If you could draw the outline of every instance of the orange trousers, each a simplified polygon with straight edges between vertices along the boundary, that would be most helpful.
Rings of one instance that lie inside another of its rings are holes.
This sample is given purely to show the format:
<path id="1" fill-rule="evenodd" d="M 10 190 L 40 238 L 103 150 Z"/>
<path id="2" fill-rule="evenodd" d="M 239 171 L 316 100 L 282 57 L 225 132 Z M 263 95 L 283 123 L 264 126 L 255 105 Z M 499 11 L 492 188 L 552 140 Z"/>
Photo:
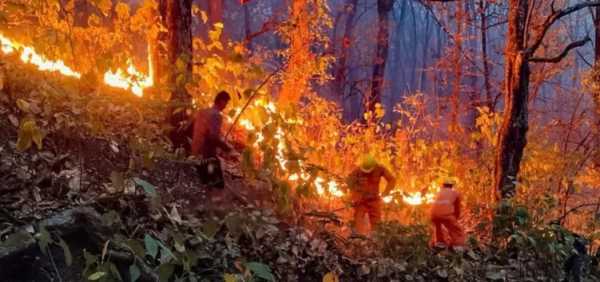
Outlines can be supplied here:
<path id="1" fill-rule="evenodd" d="M 365 236 L 369 234 L 374 227 L 381 221 L 382 214 L 381 210 L 382 202 L 381 198 L 377 197 L 372 199 L 358 199 L 354 201 L 355 205 L 354 222 L 357 233 Z M 368 222 L 365 220 L 368 215 Z"/>
<path id="2" fill-rule="evenodd" d="M 436 244 L 441 243 L 451 247 L 458 246 L 464 246 L 465 242 L 465 234 L 463 229 L 454 215 L 450 215 L 440 216 L 432 215 L 431 220 L 435 230 L 433 236 L 432 241 L 432 245 Z M 445 241 L 443 229 L 447 230 L 450 239 L 446 240 Z"/>

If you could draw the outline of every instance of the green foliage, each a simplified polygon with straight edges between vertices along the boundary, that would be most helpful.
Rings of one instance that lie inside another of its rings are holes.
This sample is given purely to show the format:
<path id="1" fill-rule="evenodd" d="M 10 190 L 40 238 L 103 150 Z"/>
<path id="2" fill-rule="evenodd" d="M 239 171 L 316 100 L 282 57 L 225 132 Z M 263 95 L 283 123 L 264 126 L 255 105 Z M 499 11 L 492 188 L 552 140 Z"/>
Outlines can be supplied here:
<path id="1" fill-rule="evenodd" d="M 382 252 L 382 256 L 396 259 L 400 259 L 413 261 L 416 264 L 422 263 L 428 259 L 428 242 L 430 237 L 429 226 L 423 225 L 414 225 L 406 226 L 397 221 L 392 221 L 390 222 L 386 222 L 377 227 L 376 232 L 374 236 L 374 240 Z"/>
<path id="2" fill-rule="evenodd" d="M 156 187 L 153 185 L 144 180 L 143 180 L 136 177 L 133 179 L 135 183 L 143 188 L 146 194 L 150 197 L 157 197 L 158 195 L 156 191 Z"/>
<path id="3" fill-rule="evenodd" d="M 250 262 L 246 264 L 246 267 L 257 277 L 263 279 L 267 281 L 275 281 L 275 277 L 273 275 L 269 266 L 262 263 L 256 262 Z"/>

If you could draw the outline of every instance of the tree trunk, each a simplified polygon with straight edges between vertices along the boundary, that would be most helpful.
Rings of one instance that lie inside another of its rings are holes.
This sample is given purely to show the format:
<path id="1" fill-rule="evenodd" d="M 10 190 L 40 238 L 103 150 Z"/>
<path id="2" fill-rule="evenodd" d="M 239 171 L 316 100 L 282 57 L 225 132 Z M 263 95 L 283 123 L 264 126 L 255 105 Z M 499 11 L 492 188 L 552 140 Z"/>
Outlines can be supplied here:
<path id="1" fill-rule="evenodd" d="M 221 22 L 222 24 L 223 20 L 223 4 L 224 6 L 223 0 L 207 0 L 208 4 L 208 13 L 210 26 L 208 27 L 211 28 L 216 23 Z"/>
<path id="2" fill-rule="evenodd" d="M 595 56 L 594 56 L 596 64 L 600 62 L 600 6 L 596 6 L 598 7 L 595 7 L 595 15 L 593 19 L 594 23 L 595 31 Z"/>
<path id="3" fill-rule="evenodd" d="M 290 36 L 289 59 L 280 95 L 279 100 L 282 105 L 288 105 L 297 103 L 301 97 L 308 88 L 310 76 L 310 62 L 315 59 L 310 49 L 311 37 L 310 33 L 309 4 L 309 0 L 294 0 L 292 3 L 290 19 L 294 22 L 294 29 Z"/>
<path id="4" fill-rule="evenodd" d="M 480 0 L 479 3 L 481 26 L 480 25 L 481 37 L 481 47 L 483 67 L 484 85 L 485 97 L 486 101 L 485 105 L 489 108 L 490 112 L 495 112 L 495 100 L 492 96 L 491 88 L 490 75 L 487 46 L 487 17 L 486 12 L 487 8 L 487 4 L 486 0 Z"/>
<path id="5" fill-rule="evenodd" d="M 449 131 L 451 133 L 456 133 L 460 131 L 459 112 L 461 112 L 460 108 L 462 85 L 462 78 L 463 74 L 462 63 L 463 41 L 463 29 L 464 11 L 462 2 L 457 2 L 456 5 L 455 17 L 456 31 L 454 38 L 454 48 L 452 56 L 453 72 L 453 78 L 454 82 L 451 97 L 451 111 Z"/>
<path id="6" fill-rule="evenodd" d="M 594 23 L 595 31 L 594 67 L 597 69 L 600 68 L 600 5 L 594 8 L 595 14 L 593 19 Z M 594 143 L 596 148 L 600 148 L 600 93 L 594 93 L 593 97 L 595 106 L 595 134 Z M 600 149 L 595 153 L 595 157 L 593 159 L 594 167 L 600 169 Z"/>
<path id="7" fill-rule="evenodd" d="M 251 23 L 252 23 L 249 9 L 248 4 L 244 3 L 242 4 L 244 15 L 244 38 L 249 38 L 249 37 L 251 33 Z M 251 51 L 253 50 L 253 46 L 251 40 L 247 41 L 246 42 L 246 48 Z"/>
<path id="8" fill-rule="evenodd" d="M 508 22 L 508 31 L 505 49 L 505 96 L 503 122 L 498 137 L 498 144 L 495 171 L 495 188 L 499 199 L 511 198 L 516 192 L 516 183 L 522 157 L 527 141 L 526 136 L 528 128 L 528 100 L 529 68 L 528 55 L 525 51 L 525 44 L 523 40 L 525 32 L 525 25 L 528 8 L 528 0 L 510 0 Z"/>
<path id="9" fill-rule="evenodd" d="M 376 104 L 381 103 L 381 98 L 383 90 L 383 86 L 385 69 L 388 54 L 389 44 L 389 13 L 393 7 L 394 1 L 390 0 L 378 0 L 377 4 L 378 12 L 378 30 L 376 52 L 373 69 L 371 90 L 369 95 L 365 98 L 365 110 L 368 112 L 374 112 Z"/>
<path id="10" fill-rule="evenodd" d="M 356 14 L 356 8 L 359 0 L 348 0 L 344 8 L 346 13 L 347 13 L 344 28 L 344 33 L 340 50 L 341 50 L 338 62 L 335 73 L 335 82 L 337 94 L 341 97 L 345 97 L 345 86 L 347 79 L 347 60 L 350 54 L 352 42 L 353 42 L 354 19 Z"/>
<path id="11" fill-rule="evenodd" d="M 162 24 L 166 27 L 167 31 L 159 34 L 157 39 L 160 43 L 156 45 L 154 60 L 155 64 L 155 68 L 154 73 L 159 85 L 170 91 L 170 104 L 167 114 L 167 119 L 169 123 L 173 128 L 169 135 L 170 139 L 176 148 L 181 147 L 187 148 L 188 142 L 185 122 L 189 119 L 186 115 L 186 110 L 191 103 L 191 99 L 184 86 L 191 80 L 192 72 L 192 32 L 191 28 L 192 20 L 192 0 L 159 0 L 159 10 Z"/>

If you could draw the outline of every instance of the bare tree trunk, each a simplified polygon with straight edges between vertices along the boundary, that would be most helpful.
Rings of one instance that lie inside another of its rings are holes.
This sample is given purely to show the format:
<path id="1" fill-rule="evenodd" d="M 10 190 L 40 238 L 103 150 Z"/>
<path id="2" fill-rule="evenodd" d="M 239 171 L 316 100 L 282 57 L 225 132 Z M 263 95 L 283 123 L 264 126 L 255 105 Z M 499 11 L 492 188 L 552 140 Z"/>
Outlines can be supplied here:
<path id="1" fill-rule="evenodd" d="M 524 39 L 528 6 L 528 0 L 510 0 L 508 20 L 508 30 L 505 49 L 505 97 L 503 122 L 499 134 L 495 171 L 495 188 L 498 193 L 497 197 L 503 199 L 513 197 L 516 192 L 516 183 L 522 157 L 527 141 L 526 136 L 528 129 L 528 110 L 529 62 L 529 58 L 526 52 Z"/>
<path id="2" fill-rule="evenodd" d="M 350 54 L 352 44 L 353 40 L 354 20 L 356 13 L 356 8 L 359 0 L 349 0 L 346 4 L 344 9 L 347 14 L 344 29 L 344 33 L 341 45 L 339 59 L 335 73 L 335 82 L 337 94 L 341 97 L 343 97 L 345 93 L 345 86 L 347 79 L 347 60 Z"/>
<path id="3" fill-rule="evenodd" d="M 242 4 L 244 15 L 244 38 L 249 38 L 249 37 L 251 33 L 251 22 L 250 13 L 249 9 L 248 4 L 244 3 Z M 247 41 L 246 46 L 249 50 L 252 50 L 252 46 L 253 46 L 251 41 Z"/>
<path id="4" fill-rule="evenodd" d="M 156 44 L 155 55 L 155 76 L 158 81 L 158 84 L 163 86 L 170 91 L 170 104 L 167 114 L 167 118 L 168 122 L 173 128 L 169 135 L 174 146 L 187 148 L 188 144 L 186 128 L 183 124 L 188 120 L 185 109 L 189 107 L 191 99 L 184 86 L 191 80 L 192 72 L 192 29 L 191 31 L 192 17 L 191 8 L 192 4 L 192 0 L 159 0 L 159 9 L 161 20 L 167 31 L 158 35 L 159 44 Z M 183 67 L 174 67 L 177 65 L 182 65 L 183 62 Z"/>
<path id="5" fill-rule="evenodd" d="M 454 82 L 451 97 L 451 114 L 449 132 L 456 133 L 460 131 L 460 125 L 459 118 L 462 84 L 463 69 L 462 63 L 463 41 L 463 31 L 464 11 L 462 2 L 457 2 L 456 5 L 455 17 L 456 31 L 454 38 L 455 47 L 453 53 L 452 63 L 454 68 L 454 74 L 453 78 Z"/>
<path id="6" fill-rule="evenodd" d="M 492 96 L 491 88 L 490 75 L 487 46 L 487 14 L 486 16 L 487 5 L 488 5 L 486 0 L 479 0 L 479 4 L 481 24 L 480 28 L 481 34 L 481 48 L 483 65 L 484 87 L 486 103 L 485 103 L 491 112 L 495 111 L 495 100 Z"/>
<path id="7" fill-rule="evenodd" d="M 210 28 L 216 23 L 221 22 L 222 24 L 223 20 L 223 9 L 224 1 L 222 0 L 207 0 L 208 4 L 208 12 Z"/>
<path id="8" fill-rule="evenodd" d="M 377 4 L 379 20 L 378 21 L 378 29 L 376 53 L 373 70 L 371 90 L 369 95 L 365 98 L 365 111 L 374 113 L 376 104 L 381 103 L 381 98 L 383 90 L 384 75 L 389 46 L 389 13 L 393 7 L 394 1 L 392 0 L 378 0 Z"/>

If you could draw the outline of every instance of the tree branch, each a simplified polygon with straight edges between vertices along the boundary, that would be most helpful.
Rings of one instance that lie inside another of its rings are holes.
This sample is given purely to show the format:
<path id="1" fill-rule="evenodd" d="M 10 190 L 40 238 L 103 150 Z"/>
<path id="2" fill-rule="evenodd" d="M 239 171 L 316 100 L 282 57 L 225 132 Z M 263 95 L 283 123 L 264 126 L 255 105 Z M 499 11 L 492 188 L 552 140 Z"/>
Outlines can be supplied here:
<path id="1" fill-rule="evenodd" d="M 591 40 L 589 37 L 584 38 L 584 39 L 570 43 L 568 46 L 566 46 L 560 54 L 554 57 L 546 58 L 538 57 L 534 57 L 529 60 L 530 62 L 545 63 L 557 63 L 559 62 L 567 56 L 570 50 L 580 47 L 584 45 Z"/>
<path id="2" fill-rule="evenodd" d="M 580 3 L 564 9 L 556 11 L 557 10 L 552 9 L 552 13 L 545 19 L 541 27 L 541 31 L 537 35 L 532 46 L 527 49 L 527 54 L 533 55 L 542 43 L 545 36 L 550 28 L 555 22 L 564 17 L 585 8 L 597 6 L 600 6 L 600 0 L 592 0 Z"/>
<path id="3" fill-rule="evenodd" d="M 264 22 L 260 30 L 257 31 L 247 35 L 244 39 L 244 44 L 248 44 L 250 42 L 255 38 L 260 36 L 266 33 L 270 32 L 274 30 L 284 22 L 274 19 Z"/>

